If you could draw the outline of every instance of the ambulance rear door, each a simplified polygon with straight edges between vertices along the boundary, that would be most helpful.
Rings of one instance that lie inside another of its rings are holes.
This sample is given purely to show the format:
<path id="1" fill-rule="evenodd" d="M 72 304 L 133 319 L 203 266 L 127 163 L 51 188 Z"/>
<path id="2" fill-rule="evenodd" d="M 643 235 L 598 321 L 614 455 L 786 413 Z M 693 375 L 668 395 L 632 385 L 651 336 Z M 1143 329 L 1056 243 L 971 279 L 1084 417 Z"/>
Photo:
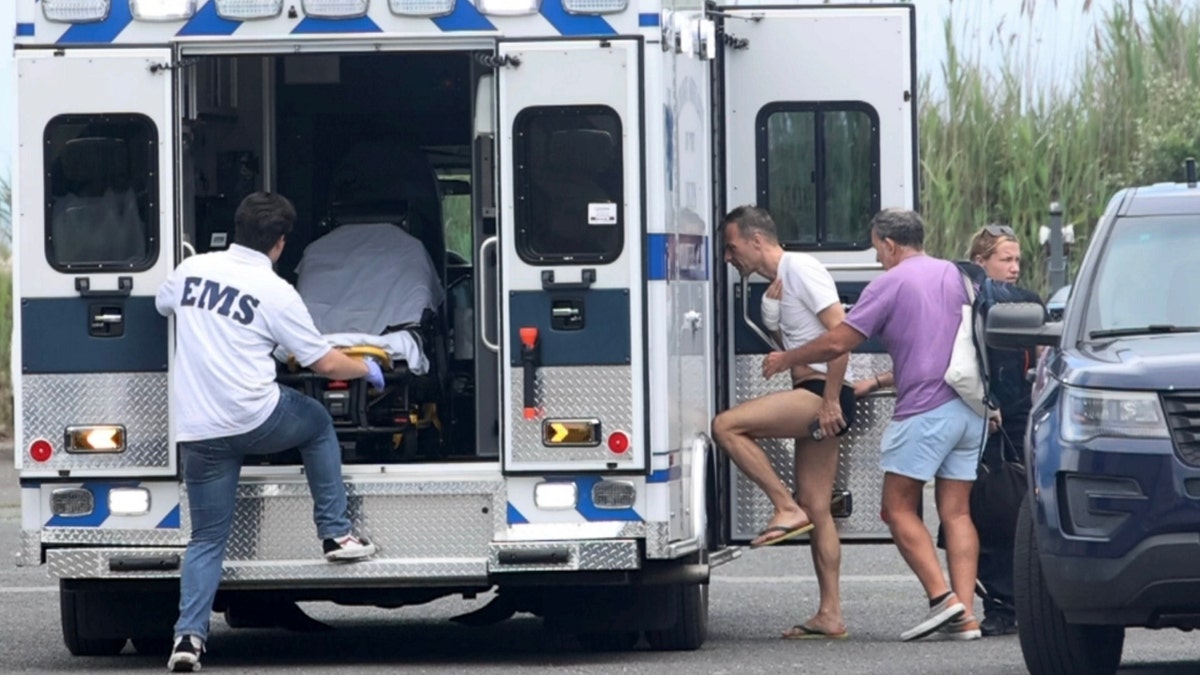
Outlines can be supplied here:
<path id="1" fill-rule="evenodd" d="M 61 479 L 94 476 L 130 478 L 175 475 L 176 460 L 169 441 L 168 384 L 168 321 L 155 311 L 154 294 L 175 263 L 173 194 L 172 57 L 169 49 L 18 50 L 18 212 L 14 214 L 17 317 L 13 354 L 20 364 L 17 398 L 17 458 L 22 478 L 50 477 Z"/>
<path id="2" fill-rule="evenodd" d="M 505 473 L 610 472 L 646 473 L 649 454 L 645 412 L 646 408 L 643 223 L 642 41 L 635 38 L 582 38 L 540 41 L 503 41 L 498 48 L 498 164 L 500 168 L 499 263 L 502 463 Z M 581 483 L 580 505 L 591 498 Z"/>
<path id="3" fill-rule="evenodd" d="M 724 113 L 724 198 L 726 210 L 748 203 L 768 208 L 777 224 L 785 249 L 812 253 L 831 270 L 844 305 L 850 308 L 864 285 L 881 271 L 870 243 L 869 220 L 882 207 L 913 207 L 917 202 L 916 92 L 914 10 L 911 5 L 826 5 L 818 6 L 733 6 L 722 8 L 720 70 L 715 82 Z M 882 477 L 878 467 L 879 442 L 894 402 L 887 394 L 860 400 L 855 430 L 843 438 L 833 508 L 843 539 L 884 539 L 890 535 L 878 516 Z M 760 303 L 767 280 L 758 276 L 743 283 L 733 266 L 723 266 L 723 328 L 718 337 L 727 368 L 725 399 L 730 406 L 790 386 L 786 374 L 766 381 L 761 376 L 761 359 L 771 348 L 761 328 Z M 729 483 L 732 540 L 751 539 L 771 517 L 772 507 L 760 490 L 735 470 Z M 850 358 L 858 378 L 889 370 L 891 362 L 876 343 L 867 343 Z M 779 475 L 792 482 L 792 440 L 762 441 Z"/>

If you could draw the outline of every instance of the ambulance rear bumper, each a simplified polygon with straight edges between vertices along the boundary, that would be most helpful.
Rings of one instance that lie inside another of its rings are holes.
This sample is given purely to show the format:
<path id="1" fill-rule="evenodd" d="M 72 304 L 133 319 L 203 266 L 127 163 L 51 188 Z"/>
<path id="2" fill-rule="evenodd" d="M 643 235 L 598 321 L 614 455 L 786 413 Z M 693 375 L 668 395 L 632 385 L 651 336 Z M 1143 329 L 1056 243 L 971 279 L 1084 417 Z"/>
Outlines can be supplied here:
<path id="1" fill-rule="evenodd" d="M 315 544 L 311 558 L 291 560 L 229 560 L 224 564 L 222 586 L 226 588 L 293 588 L 377 586 L 477 586 L 490 585 L 524 573 L 634 571 L 643 568 L 638 540 L 613 540 L 525 542 L 495 542 L 481 548 L 476 556 L 430 558 L 404 556 L 404 551 L 382 551 L 373 559 L 351 564 L 326 563 Z M 178 578 L 186 547 L 99 547 L 52 549 L 45 552 L 49 575 L 62 579 L 151 579 Z"/>

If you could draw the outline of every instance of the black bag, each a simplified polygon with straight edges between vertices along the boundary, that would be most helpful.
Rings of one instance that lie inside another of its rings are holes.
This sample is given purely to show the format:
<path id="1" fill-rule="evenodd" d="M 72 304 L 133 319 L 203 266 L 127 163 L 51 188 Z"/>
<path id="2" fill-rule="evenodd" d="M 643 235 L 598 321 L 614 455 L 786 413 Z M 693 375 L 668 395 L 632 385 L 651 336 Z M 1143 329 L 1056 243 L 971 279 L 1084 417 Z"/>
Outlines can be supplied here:
<path id="1" fill-rule="evenodd" d="M 971 516 L 977 530 L 981 547 L 1007 549 L 1013 546 L 1019 509 L 1027 491 L 1026 469 L 1012 442 L 1002 428 L 997 433 L 1000 449 L 999 461 L 990 465 L 981 458 L 976 479 L 970 494 L 969 503 Z"/>

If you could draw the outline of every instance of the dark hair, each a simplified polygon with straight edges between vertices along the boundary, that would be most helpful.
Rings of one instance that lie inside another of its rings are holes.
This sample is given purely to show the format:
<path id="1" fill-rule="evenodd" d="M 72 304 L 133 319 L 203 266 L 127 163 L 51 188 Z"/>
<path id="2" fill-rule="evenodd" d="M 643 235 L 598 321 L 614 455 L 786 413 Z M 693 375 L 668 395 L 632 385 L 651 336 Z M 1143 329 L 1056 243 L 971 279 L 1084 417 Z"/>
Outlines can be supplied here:
<path id="1" fill-rule="evenodd" d="M 264 192 L 254 192 L 243 199 L 235 213 L 234 220 L 235 227 L 234 242 L 265 254 L 273 248 L 281 237 L 292 231 L 296 218 L 296 213 L 293 205 L 288 199 L 276 193 Z"/>
<path id="2" fill-rule="evenodd" d="M 769 242 L 778 242 L 778 236 L 776 224 L 767 210 L 753 205 L 743 205 L 735 208 L 725 216 L 722 222 L 722 228 L 732 223 L 738 225 L 740 234 L 744 238 L 748 238 L 756 232 Z"/>
<path id="3" fill-rule="evenodd" d="M 881 239 L 890 239 L 901 246 L 917 250 L 923 250 L 924 244 L 924 224 L 919 214 L 912 210 L 897 208 L 890 208 L 879 211 L 871 220 L 871 226 L 876 235 Z"/>

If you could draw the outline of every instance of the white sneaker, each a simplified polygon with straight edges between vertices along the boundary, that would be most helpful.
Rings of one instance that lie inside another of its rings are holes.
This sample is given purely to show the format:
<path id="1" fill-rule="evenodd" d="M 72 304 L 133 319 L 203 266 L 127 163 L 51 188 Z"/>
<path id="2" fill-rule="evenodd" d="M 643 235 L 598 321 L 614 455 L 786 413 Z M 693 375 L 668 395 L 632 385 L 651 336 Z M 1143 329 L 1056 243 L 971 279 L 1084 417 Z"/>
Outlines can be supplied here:
<path id="1" fill-rule="evenodd" d="M 168 663 L 168 670 L 172 672 L 195 672 L 201 670 L 200 656 L 204 649 L 203 643 L 198 637 L 190 635 L 176 637 Z"/>
<path id="2" fill-rule="evenodd" d="M 323 540 L 324 557 L 330 562 L 344 562 L 357 561 L 374 555 L 378 549 L 375 545 L 351 533 L 341 537 Z"/>
<path id="3" fill-rule="evenodd" d="M 952 621 L 965 615 L 965 608 L 952 591 L 945 599 L 930 608 L 928 613 L 921 622 L 901 634 L 900 638 L 904 641 L 910 641 L 928 636 Z"/>

